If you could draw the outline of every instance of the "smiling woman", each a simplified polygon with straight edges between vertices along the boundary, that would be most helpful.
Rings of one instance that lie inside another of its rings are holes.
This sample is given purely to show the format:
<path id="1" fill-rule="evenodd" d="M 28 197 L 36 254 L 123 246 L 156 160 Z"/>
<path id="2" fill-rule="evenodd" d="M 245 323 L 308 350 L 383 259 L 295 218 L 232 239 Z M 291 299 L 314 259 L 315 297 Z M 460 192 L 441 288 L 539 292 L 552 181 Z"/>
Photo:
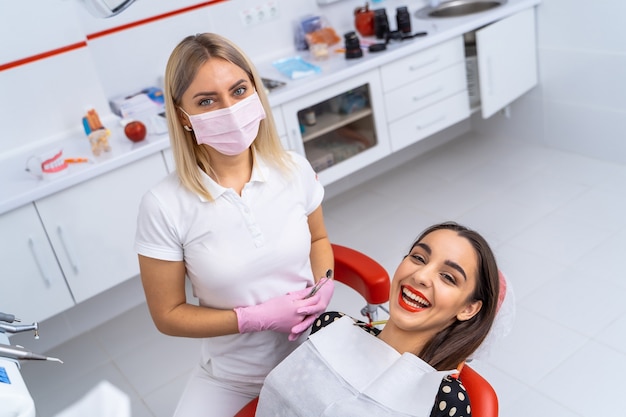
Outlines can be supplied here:
<path id="1" fill-rule="evenodd" d="M 495 258 L 488 244 L 478 233 L 453 223 L 443 223 L 427 229 L 416 241 L 395 272 L 390 290 L 390 318 L 379 337 L 399 351 L 412 351 L 439 370 L 455 368 L 471 354 L 485 338 L 494 320 L 499 290 L 499 277 Z"/>
<path id="2" fill-rule="evenodd" d="M 366 414 L 381 416 L 401 415 L 438 417 L 449 416 L 471 416 L 470 400 L 457 371 L 481 344 L 489 332 L 497 311 L 500 279 L 494 255 L 486 241 L 476 232 L 458 224 L 450 222 L 431 226 L 412 244 L 409 252 L 396 269 L 390 288 L 389 318 L 382 331 L 337 312 L 323 313 L 315 323 L 309 341 L 297 349 L 268 375 L 260 396 L 256 416 L 273 416 L 278 410 L 294 412 L 286 415 L 315 416 L 314 410 L 331 408 L 335 414 L 347 417 Z M 345 392 L 345 386 L 351 386 L 350 392 Z M 304 381 L 300 376 L 304 373 L 308 376 Z M 340 350 L 333 345 L 342 345 Z"/>

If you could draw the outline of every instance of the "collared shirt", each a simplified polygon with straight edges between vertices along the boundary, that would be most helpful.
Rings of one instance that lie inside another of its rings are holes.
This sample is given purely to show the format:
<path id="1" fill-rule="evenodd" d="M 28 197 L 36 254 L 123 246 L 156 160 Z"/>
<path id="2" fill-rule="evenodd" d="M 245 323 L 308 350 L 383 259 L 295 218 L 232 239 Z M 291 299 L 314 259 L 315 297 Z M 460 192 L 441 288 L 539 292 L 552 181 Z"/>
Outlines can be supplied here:
<path id="1" fill-rule="evenodd" d="M 143 196 L 139 212 L 135 248 L 142 256 L 171 261 L 184 261 L 195 295 L 202 306 L 225 309 L 261 303 L 271 298 L 310 286 L 314 283 L 310 261 L 311 237 L 308 225 L 308 217 L 323 201 L 323 189 L 308 161 L 298 154 L 290 153 L 295 166 L 290 175 L 267 163 L 256 154 L 250 181 L 244 187 L 240 196 L 233 190 L 222 187 L 204 173 L 204 182 L 214 200 L 210 201 L 184 188 L 174 172 Z M 272 368 L 299 344 L 287 342 L 287 335 L 270 331 L 223 336 L 205 339 L 203 346 L 203 361 L 210 362 L 216 376 L 254 382 L 261 381 Z"/>

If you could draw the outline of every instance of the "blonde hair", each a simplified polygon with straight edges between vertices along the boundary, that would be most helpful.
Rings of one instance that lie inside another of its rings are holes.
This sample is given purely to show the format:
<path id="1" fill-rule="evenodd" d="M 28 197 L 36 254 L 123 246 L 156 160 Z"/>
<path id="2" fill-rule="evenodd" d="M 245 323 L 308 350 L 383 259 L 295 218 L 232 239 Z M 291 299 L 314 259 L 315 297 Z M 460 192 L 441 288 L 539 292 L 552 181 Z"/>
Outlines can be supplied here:
<path id="1" fill-rule="evenodd" d="M 198 145 L 193 133 L 185 130 L 178 116 L 178 109 L 183 95 L 196 76 L 198 69 L 212 58 L 220 58 L 236 65 L 245 71 L 254 86 L 266 113 L 266 118 L 260 122 L 258 134 L 252 145 L 254 152 L 286 173 L 291 169 L 290 159 L 280 141 L 262 81 L 254 66 L 242 51 L 228 39 L 214 33 L 205 33 L 186 37 L 175 47 L 170 56 L 166 67 L 164 85 L 165 106 L 170 138 L 177 174 L 182 184 L 191 191 L 210 200 L 214 199 L 204 185 L 199 167 L 208 174 L 212 172 L 210 157 L 204 146 Z"/>

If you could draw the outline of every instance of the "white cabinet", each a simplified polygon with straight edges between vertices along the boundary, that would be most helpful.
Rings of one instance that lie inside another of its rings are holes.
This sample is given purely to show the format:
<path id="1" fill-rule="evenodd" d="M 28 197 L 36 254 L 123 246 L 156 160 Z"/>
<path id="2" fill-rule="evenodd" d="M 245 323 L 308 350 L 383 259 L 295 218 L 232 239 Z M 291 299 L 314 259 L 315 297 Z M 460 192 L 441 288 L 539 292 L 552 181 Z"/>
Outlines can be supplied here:
<path id="1" fill-rule="evenodd" d="M 171 148 L 167 148 L 162 151 L 166 166 L 168 173 L 174 172 L 176 168 L 175 167 L 175 163 L 173 155 L 173 150 L 172 152 Z"/>
<path id="2" fill-rule="evenodd" d="M 537 58 L 535 28 L 535 15 L 534 8 L 530 8 L 476 31 L 476 42 L 480 95 L 483 117 L 488 118 L 536 85 L 538 81 L 537 70 Z"/>
<path id="3" fill-rule="evenodd" d="M 307 96 L 282 104 L 285 126 L 287 131 L 289 147 L 307 157 L 313 167 L 318 173 L 320 181 L 326 185 L 342 178 L 388 155 L 390 150 L 384 114 L 380 76 L 377 69 L 354 76 L 347 80 L 316 91 Z"/>
<path id="4" fill-rule="evenodd" d="M 0 292 L 0 311 L 14 314 L 28 322 L 46 319 L 73 306 L 74 302 L 35 208 L 33 204 L 29 204 L 4 214 L 0 218 L 0 275 L 2 282 L 2 288 Z"/>
<path id="5" fill-rule="evenodd" d="M 284 121 L 284 117 L 282 111 L 282 106 L 276 106 L 271 109 L 275 124 L 276 129 L 279 136 L 282 144 L 285 149 L 296 150 L 294 146 L 290 143 Z"/>
<path id="6" fill-rule="evenodd" d="M 385 92 L 384 99 L 389 131 L 391 150 L 395 152 L 468 117 L 470 113 L 465 66 L 464 44 L 462 37 L 458 37 L 381 67 L 382 80 Z"/>
<path id="7" fill-rule="evenodd" d="M 139 274 L 137 255 L 134 250 L 134 241 L 137 211 L 141 197 L 148 189 L 167 174 L 161 152 L 35 202 L 38 211 L 66 280 L 77 304 L 130 278 Z"/>

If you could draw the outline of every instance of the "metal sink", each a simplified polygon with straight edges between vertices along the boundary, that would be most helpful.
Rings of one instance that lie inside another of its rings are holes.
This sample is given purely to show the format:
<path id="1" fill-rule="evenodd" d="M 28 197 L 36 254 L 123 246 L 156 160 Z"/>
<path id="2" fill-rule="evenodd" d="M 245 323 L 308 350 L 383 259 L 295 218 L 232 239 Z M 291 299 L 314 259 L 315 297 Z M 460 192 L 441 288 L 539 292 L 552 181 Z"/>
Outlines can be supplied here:
<path id="1" fill-rule="evenodd" d="M 440 2 L 437 6 L 433 7 L 429 6 L 418 10 L 416 13 L 416 17 L 422 19 L 453 17 L 460 17 L 485 11 L 504 5 L 508 0 L 450 0 Z"/>

